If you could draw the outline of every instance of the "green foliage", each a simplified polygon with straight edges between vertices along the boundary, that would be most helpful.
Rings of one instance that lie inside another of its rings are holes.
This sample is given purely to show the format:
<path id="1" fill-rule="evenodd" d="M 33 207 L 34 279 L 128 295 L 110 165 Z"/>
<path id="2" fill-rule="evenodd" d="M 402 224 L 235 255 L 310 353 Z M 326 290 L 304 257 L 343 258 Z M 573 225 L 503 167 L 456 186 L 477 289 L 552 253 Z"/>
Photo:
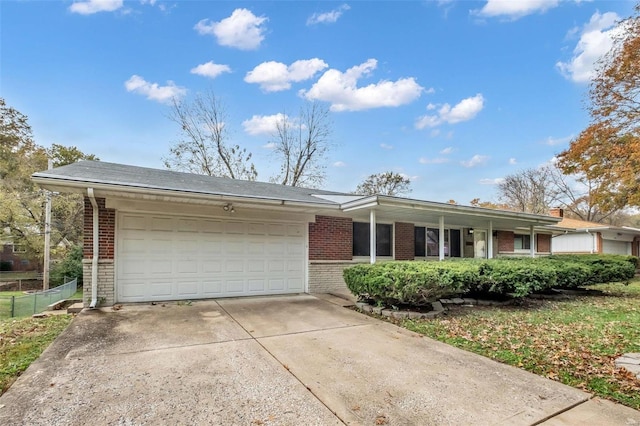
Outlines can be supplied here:
<path id="1" fill-rule="evenodd" d="M 83 268 L 82 264 L 83 252 L 82 246 L 78 245 L 74 245 L 68 252 L 65 258 L 54 266 L 51 271 L 50 276 L 51 287 L 55 287 L 64 284 L 65 277 L 70 280 L 76 278 L 78 279 L 78 286 L 82 288 L 83 276 Z"/>
<path id="2" fill-rule="evenodd" d="M 560 255 L 540 258 L 509 258 L 482 260 L 471 259 L 467 260 L 440 262 L 423 262 L 417 261 L 387 262 L 375 264 L 361 264 L 345 269 L 343 275 L 348 288 L 357 296 L 370 299 L 386 305 L 424 305 L 440 298 L 471 293 L 489 296 L 508 295 L 520 297 L 554 288 L 573 288 L 608 282 L 627 281 L 634 277 L 637 258 L 630 256 L 608 255 Z"/>

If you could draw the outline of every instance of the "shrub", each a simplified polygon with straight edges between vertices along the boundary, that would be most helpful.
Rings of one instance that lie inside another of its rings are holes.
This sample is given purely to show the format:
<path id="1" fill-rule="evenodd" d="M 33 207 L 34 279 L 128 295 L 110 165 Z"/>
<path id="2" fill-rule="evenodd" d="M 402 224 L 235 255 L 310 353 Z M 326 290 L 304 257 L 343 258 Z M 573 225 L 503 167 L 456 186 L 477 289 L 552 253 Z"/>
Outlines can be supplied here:
<path id="1" fill-rule="evenodd" d="M 64 259 L 53 267 L 50 274 L 51 287 L 55 287 L 64 284 L 65 277 L 71 280 L 77 277 L 78 281 L 78 286 L 81 287 L 83 280 L 83 268 L 82 266 L 83 250 L 81 246 L 77 245 L 72 247 L 71 247 Z"/>
<path id="2" fill-rule="evenodd" d="M 458 261 L 435 262 L 407 261 L 396 261 L 373 264 L 361 264 L 345 269 L 343 275 L 348 288 L 356 296 L 367 298 L 386 305 L 425 305 L 436 299 L 469 293 L 492 295 L 511 295 L 517 297 L 524 297 L 534 292 L 548 290 L 554 287 L 573 288 L 607 282 L 626 281 L 634 277 L 637 262 L 637 258 L 630 256 L 608 255 L 557 255 L 541 258 L 508 258 L 484 260 L 466 259 Z"/>

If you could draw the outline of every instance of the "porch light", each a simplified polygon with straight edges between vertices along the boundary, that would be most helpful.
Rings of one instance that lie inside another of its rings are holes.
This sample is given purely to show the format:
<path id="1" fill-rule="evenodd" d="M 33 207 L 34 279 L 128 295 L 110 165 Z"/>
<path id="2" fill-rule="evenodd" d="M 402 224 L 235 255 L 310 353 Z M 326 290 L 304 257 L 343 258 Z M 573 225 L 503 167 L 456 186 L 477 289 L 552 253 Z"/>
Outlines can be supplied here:
<path id="1" fill-rule="evenodd" d="M 468 234 L 470 234 L 470 235 L 474 233 L 474 229 L 473 228 L 469 228 L 468 230 Z"/>

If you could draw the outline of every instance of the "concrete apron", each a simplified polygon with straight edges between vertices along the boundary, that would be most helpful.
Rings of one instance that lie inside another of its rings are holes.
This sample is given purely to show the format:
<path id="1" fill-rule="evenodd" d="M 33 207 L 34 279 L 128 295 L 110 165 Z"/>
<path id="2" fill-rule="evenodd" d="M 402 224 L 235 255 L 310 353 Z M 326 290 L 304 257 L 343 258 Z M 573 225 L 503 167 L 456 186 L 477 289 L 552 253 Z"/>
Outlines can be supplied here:
<path id="1" fill-rule="evenodd" d="M 590 398 L 586 393 L 432 340 L 307 295 L 297 296 L 231 299 L 195 302 L 191 305 L 171 303 L 153 305 L 125 305 L 120 311 L 102 310 L 83 312 L 0 400 L 0 424 L 213 424 L 460 424 L 535 424 Z"/>

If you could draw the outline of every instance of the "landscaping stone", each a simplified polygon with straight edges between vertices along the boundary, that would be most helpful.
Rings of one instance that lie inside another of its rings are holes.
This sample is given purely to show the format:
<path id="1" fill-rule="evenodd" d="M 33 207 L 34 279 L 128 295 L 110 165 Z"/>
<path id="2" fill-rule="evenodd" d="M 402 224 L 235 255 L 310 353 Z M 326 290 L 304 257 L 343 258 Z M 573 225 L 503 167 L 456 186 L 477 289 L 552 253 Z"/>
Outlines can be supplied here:
<path id="1" fill-rule="evenodd" d="M 363 311 L 368 312 L 372 312 L 373 307 L 371 305 L 367 304 L 362 308 Z"/>
<path id="2" fill-rule="evenodd" d="M 453 302 L 449 299 L 440 299 L 440 303 L 443 304 L 453 304 Z"/>
<path id="3" fill-rule="evenodd" d="M 356 302 L 356 307 L 359 309 L 364 310 L 364 308 L 365 306 L 369 306 L 368 303 L 362 302 Z"/>
<path id="4" fill-rule="evenodd" d="M 636 377 L 640 378 L 640 353 L 628 353 L 623 355 L 615 360 L 615 364 L 617 368 L 624 368 L 628 371 L 636 375 Z"/>
<path id="5" fill-rule="evenodd" d="M 392 311 L 392 317 L 396 318 L 397 319 L 404 319 L 408 318 L 409 312 L 405 311 Z"/>
<path id="6" fill-rule="evenodd" d="M 432 305 L 433 311 L 443 311 L 444 309 L 444 308 L 441 302 L 435 301 L 437 302 L 432 302 Z"/>
<path id="7" fill-rule="evenodd" d="M 458 305 L 465 303 L 463 299 L 461 298 L 454 298 L 453 300 L 452 298 L 452 303 Z"/>
<path id="8" fill-rule="evenodd" d="M 477 304 L 481 306 L 488 306 L 492 305 L 492 301 L 488 300 L 484 300 L 480 299 L 478 301 L 477 299 Z"/>
<path id="9" fill-rule="evenodd" d="M 382 315 L 382 312 L 384 308 L 380 307 L 372 307 L 372 308 L 371 312 L 378 315 Z"/>
<path id="10" fill-rule="evenodd" d="M 425 317 L 425 314 L 420 312 L 419 312 L 412 311 L 408 312 L 408 318 L 411 319 L 421 319 Z"/>
<path id="11" fill-rule="evenodd" d="M 468 298 L 464 298 L 463 300 L 465 304 L 470 305 L 475 305 L 477 304 L 477 300 L 476 299 Z"/>
<path id="12" fill-rule="evenodd" d="M 388 309 L 382 309 L 381 314 L 384 316 L 388 317 L 392 317 L 392 315 L 393 311 Z"/>
<path id="13" fill-rule="evenodd" d="M 443 314 L 444 311 L 431 311 L 424 314 L 426 318 L 434 318 L 439 316 Z"/>

